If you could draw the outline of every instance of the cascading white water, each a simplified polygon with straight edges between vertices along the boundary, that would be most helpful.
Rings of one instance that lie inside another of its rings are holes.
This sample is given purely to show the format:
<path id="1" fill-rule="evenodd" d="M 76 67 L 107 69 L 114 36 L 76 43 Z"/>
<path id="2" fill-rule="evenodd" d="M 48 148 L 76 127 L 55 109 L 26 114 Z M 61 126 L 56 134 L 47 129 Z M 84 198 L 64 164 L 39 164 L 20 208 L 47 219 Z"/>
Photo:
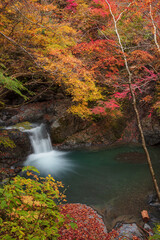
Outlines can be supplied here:
<path id="1" fill-rule="evenodd" d="M 39 126 L 36 126 L 36 127 L 29 130 L 24 131 L 28 132 L 31 143 L 33 149 L 33 153 L 28 156 L 26 161 L 24 163 L 25 166 L 33 166 L 37 168 L 40 172 L 42 175 L 46 175 L 51 174 L 55 176 L 61 176 L 68 171 L 72 171 L 73 167 L 73 165 L 67 158 L 67 154 L 66 152 L 62 152 L 55 150 L 53 150 L 50 137 L 43 123 Z"/>
<path id="2" fill-rule="evenodd" d="M 33 150 L 35 154 L 46 152 L 52 151 L 53 150 L 49 134 L 47 132 L 44 125 L 42 123 L 41 125 L 31 129 L 32 130 L 27 130 L 27 131 L 29 134 L 29 136 Z"/>

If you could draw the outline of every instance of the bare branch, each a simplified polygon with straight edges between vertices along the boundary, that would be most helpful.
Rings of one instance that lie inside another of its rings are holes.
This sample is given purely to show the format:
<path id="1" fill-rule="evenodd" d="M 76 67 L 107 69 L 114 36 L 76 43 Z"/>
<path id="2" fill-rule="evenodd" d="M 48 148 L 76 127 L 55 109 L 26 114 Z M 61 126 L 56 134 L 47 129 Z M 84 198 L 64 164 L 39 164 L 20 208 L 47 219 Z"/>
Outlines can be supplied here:
<path id="1" fill-rule="evenodd" d="M 5 33 L 0 32 L 0 34 L 4 37 L 9 41 L 13 43 L 12 44 L 18 47 L 30 57 L 34 62 L 38 68 L 40 68 L 39 64 L 36 62 L 34 58 L 26 49 L 21 46 L 16 42 L 12 39 L 4 34 Z"/>
<path id="2" fill-rule="evenodd" d="M 116 21 L 116 23 L 119 21 L 124 13 L 125 12 L 126 12 L 132 3 L 133 2 L 129 3 L 125 10 L 120 13 Z"/>
<path id="3" fill-rule="evenodd" d="M 157 40 L 157 29 L 155 24 L 154 21 L 152 13 L 152 6 L 150 2 L 150 15 L 152 22 L 152 23 L 154 30 L 154 40 L 157 47 L 159 54 L 160 52 L 160 47 Z"/>
<path id="4" fill-rule="evenodd" d="M 100 30 L 102 29 L 99 29 L 98 25 L 97 28 L 105 38 L 107 40 L 111 40 Z M 111 44 L 110 42 L 110 45 L 120 47 L 119 45 L 115 43 L 116 44 Z"/>
<path id="5" fill-rule="evenodd" d="M 25 77 L 32 77 L 36 75 L 39 75 L 43 73 L 42 71 L 37 71 L 39 72 L 32 72 L 20 73 L 16 73 L 10 76 L 12 78 Z"/>
<path id="6" fill-rule="evenodd" d="M 14 5 L 14 7 L 17 11 L 18 12 L 28 21 L 33 24 L 39 26 L 39 27 L 47 29 L 53 32 L 54 34 L 54 30 L 52 28 L 44 26 L 45 25 L 40 24 L 37 22 L 35 22 L 26 17 L 17 7 L 17 6 Z"/>
<path id="7" fill-rule="evenodd" d="M 5 35 L 4 33 L 0 32 L 0 36 L 1 35 L 4 37 L 14 45 L 18 47 L 19 48 L 28 55 L 35 64 L 36 66 L 37 67 L 41 69 L 45 72 L 50 74 L 54 74 L 52 75 L 56 74 L 56 73 L 58 69 L 57 67 L 55 70 L 56 71 L 49 71 L 47 70 L 41 65 L 36 62 L 34 57 L 23 47 L 20 45 L 15 41 L 11 38 Z"/>

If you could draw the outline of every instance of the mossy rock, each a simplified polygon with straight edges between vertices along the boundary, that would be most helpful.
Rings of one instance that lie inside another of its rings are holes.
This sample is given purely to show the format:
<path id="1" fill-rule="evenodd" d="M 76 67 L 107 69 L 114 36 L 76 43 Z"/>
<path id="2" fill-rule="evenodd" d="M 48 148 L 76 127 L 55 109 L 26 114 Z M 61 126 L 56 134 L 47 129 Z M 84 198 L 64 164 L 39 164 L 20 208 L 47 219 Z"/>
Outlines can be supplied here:
<path id="1" fill-rule="evenodd" d="M 20 129 L 25 130 L 30 130 L 32 128 L 32 124 L 31 123 L 26 121 L 26 122 L 17 123 L 17 124 L 12 126 L 13 129 L 17 129 L 22 130 Z"/>

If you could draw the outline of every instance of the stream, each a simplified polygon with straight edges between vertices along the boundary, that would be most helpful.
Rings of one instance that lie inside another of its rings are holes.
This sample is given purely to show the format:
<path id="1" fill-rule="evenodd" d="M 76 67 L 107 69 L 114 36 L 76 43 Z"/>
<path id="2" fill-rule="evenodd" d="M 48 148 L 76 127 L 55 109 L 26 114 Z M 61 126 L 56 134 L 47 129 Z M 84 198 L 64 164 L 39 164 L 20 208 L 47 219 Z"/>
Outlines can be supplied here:
<path id="1" fill-rule="evenodd" d="M 54 150 L 52 147 L 50 138 L 43 124 L 28 131 L 33 149 L 33 153 L 29 155 L 27 159 L 24 163 L 25 167 L 27 165 L 35 166 L 39 170 L 41 175 L 44 176 L 50 174 L 57 180 L 62 181 L 66 188 L 67 202 L 72 203 L 84 203 L 92 206 L 104 214 L 104 212 L 113 219 L 121 215 L 130 215 L 139 214 L 144 208 L 149 209 L 149 206 L 146 199 L 147 195 L 153 191 L 153 186 L 148 165 L 146 162 L 145 156 L 141 147 L 132 146 L 130 145 L 113 147 L 105 150 L 97 151 L 74 151 L 66 152 Z M 149 150 L 157 177 L 160 175 L 160 149 L 157 147 L 150 147 Z"/>

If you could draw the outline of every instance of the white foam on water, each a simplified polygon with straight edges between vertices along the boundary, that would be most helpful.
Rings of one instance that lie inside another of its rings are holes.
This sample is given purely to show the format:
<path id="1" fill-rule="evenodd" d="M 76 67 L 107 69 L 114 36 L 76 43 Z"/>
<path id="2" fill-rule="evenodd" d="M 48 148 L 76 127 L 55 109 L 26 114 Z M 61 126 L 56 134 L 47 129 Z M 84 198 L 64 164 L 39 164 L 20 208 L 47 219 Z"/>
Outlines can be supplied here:
<path id="1" fill-rule="evenodd" d="M 28 156 L 26 161 L 24 162 L 24 166 L 32 166 L 36 167 L 43 175 L 53 174 L 52 175 L 60 177 L 64 174 L 65 174 L 69 171 L 73 171 L 74 166 L 71 162 L 67 157 L 68 152 L 63 152 L 55 150 L 54 150 L 52 146 L 50 137 L 43 123 L 42 125 L 36 127 L 29 130 L 24 131 L 28 132 L 31 143 L 33 149 L 33 153 Z"/>

